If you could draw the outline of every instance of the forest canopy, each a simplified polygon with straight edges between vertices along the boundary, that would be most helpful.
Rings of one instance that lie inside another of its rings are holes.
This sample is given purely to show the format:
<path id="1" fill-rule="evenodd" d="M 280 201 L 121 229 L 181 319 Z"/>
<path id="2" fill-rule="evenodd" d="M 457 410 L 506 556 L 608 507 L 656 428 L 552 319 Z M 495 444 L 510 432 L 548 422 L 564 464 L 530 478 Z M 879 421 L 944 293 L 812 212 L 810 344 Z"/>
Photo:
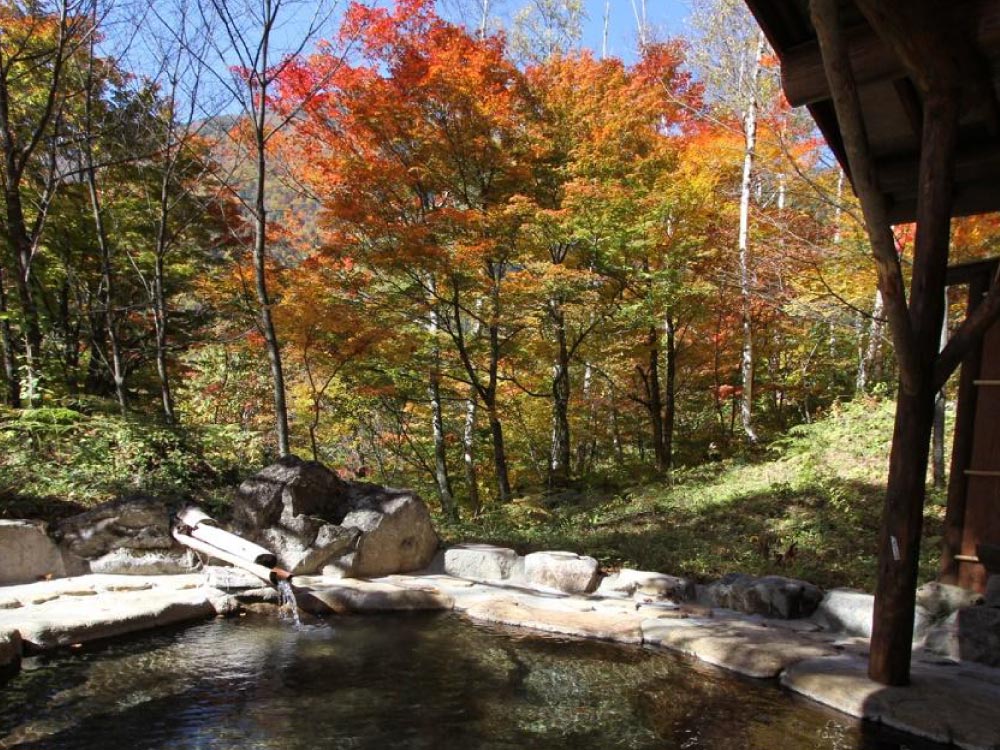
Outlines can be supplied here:
<path id="1" fill-rule="evenodd" d="M 422 489 L 453 519 L 539 487 L 558 488 L 589 476 L 669 471 L 749 450 L 857 395 L 892 392 L 896 376 L 870 252 L 854 197 L 810 120 L 789 107 L 779 91 L 776 60 L 740 2 L 696 2 L 689 34 L 665 37 L 637 9 L 634 48 L 622 59 L 581 46 L 582 6 L 541 2 L 505 15 L 485 4 L 440 8 L 429 0 L 327 7 L 283 0 L 112 6 L 98 0 L 0 0 L 0 233 L 0 331 L 4 435 L 89 477 L 91 458 L 141 444 L 147 473 L 162 472 L 184 492 L 185 457 L 198 455 L 208 473 L 248 467 L 289 451 L 325 462 L 344 474 Z M 982 257 L 998 234 L 995 217 L 956 221 L 953 258 Z M 903 226 L 896 241 L 905 266 L 913 242 Z M 76 457 L 50 438 L 75 434 Z"/>

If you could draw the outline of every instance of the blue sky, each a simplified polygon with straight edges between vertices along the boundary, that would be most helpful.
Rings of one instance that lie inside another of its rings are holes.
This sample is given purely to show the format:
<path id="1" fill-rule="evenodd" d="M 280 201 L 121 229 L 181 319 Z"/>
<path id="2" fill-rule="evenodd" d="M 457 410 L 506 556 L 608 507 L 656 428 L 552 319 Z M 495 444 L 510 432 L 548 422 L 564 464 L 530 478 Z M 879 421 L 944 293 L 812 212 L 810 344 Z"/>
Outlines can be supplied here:
<path id="1" fill-rule="evenodd" d="M 630 0 L 611 0 L 608 46 L 609 54 L 627 59 L 631 58 L 635 47 L 636 33 L 635 17 Z M 683 34 L 686 29 L 686 20 L 690 12 L 690 7 L 687 0 L 647 0 L 647 20 L 659 36 L 675 36 Z M 588 17 L 584 27 L 583 44 L 587 47 L 599 53 L 601 48 L 604 7 L 604 0 L 584 0 Z"/>

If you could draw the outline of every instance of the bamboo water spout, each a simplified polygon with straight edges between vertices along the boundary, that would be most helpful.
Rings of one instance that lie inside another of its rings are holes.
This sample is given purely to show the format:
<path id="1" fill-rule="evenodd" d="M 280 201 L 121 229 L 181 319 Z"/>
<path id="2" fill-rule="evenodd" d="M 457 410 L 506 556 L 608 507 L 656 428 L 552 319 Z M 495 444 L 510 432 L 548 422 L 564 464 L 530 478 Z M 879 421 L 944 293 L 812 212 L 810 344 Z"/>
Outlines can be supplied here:
<path id="1" fill-rule="evenodd" d="M 177 522 L 172 530 L 173 537 L 181 544 L 211 557 L 227 562 L 252 574 L 269 584 L 276 585 L 281 581 L 290 581 L 293 576 L 289 572 L 277 567 L 277 558 L 275 554 L 237 535 L 219 528 L 214 520 L 198 508 L 188 507 L 178 513 Z"/>

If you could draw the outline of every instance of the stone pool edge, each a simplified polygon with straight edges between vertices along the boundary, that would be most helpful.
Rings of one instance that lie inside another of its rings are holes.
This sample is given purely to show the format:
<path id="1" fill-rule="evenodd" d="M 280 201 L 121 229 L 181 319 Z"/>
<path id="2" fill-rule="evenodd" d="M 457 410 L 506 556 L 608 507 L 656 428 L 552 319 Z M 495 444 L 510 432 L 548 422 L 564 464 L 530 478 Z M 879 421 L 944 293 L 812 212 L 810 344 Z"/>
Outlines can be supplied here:
<path id="1" fill-rule="evenodd" d="M 913 684 L 906 688 L 887 688 L 867 679 L 866 640 L 823 631 L 810 622 L 752 617 L 728 610 L 596 594 L 575 594 L 510 582 L 476 580 L 435 573 L 391 576 L 374 580 L 303 577 L 296 580 L 296 595 L 300 608 L 318 615 L 425 610 L 452 610 L 474 622 L 670 650 L 745 676 L 774 681 L 790 690 L 841 712 L 931 740 L 973 750 L 1000 748 L 1000 722 L 990 720 L 1000 704 L 1000 670 L 970 663 L 948 661 L 916 651 L 914 657 Z M 219 615 L 227 616 L 277 602 L 273 592 L 246 581 L 219 581 L 204 573 L 160 576 L 90 575 L 0 588 L 0 674 L 16 671 L 21 655 Z"/>

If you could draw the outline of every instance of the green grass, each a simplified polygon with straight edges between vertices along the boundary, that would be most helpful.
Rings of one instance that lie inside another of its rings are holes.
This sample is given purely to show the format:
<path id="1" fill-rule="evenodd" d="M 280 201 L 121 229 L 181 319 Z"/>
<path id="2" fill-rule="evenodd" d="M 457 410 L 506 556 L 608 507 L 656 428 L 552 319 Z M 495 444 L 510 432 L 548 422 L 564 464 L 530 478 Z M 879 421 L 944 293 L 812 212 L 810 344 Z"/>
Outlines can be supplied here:
<path id="1" fill-rule="evenodd" d="M 513 546 L 522 552 L 541 549 L 569 549 L 594 556 L 608 569 L 627 566 L 709 580 L 731 572 L 786 575 L 809 580 L 825 588 L 844 585 L 871 590 L 874 583 L 877 534 L 892 426 L 893 403 L 869 399 L 836 407 L 823 421 L 797 427 L 769 448 L 767 456 L 753 462 L 727 461 L 674 472 L 671 482 L 650 483 L 617 491 L 585 491 L 578 502 L 547 507 L 544 497 L 525 498 L 508 506 L 490 506 L 480 519 L 441 527 L 446 542 L 477 541 Z M 922 581 L 935 577 L 943 509 L 940 493 L 931 493 L 927 507 L 921 571 Z"/>

